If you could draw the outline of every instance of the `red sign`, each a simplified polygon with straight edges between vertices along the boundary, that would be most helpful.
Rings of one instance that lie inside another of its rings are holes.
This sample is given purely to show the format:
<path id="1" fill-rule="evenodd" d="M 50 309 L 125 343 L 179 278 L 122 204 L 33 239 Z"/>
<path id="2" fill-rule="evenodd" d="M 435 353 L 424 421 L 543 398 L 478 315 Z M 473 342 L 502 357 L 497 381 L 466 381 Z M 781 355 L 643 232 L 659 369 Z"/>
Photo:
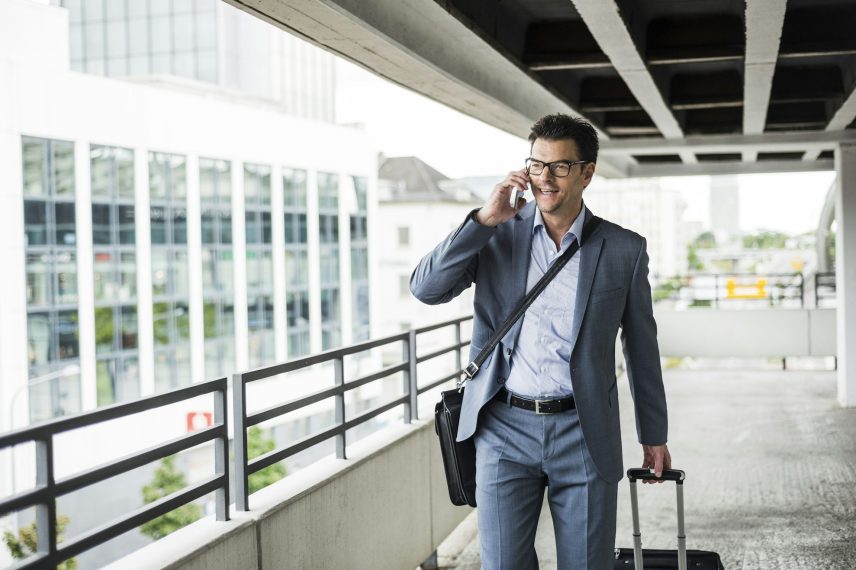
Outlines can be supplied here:
<path id="1" fill-rule="evenodd" d="M 187 412 L 186 417 L 186 422 L 187 432 L 192 432 L 212 426 L 213 422 L 213 412 Z"/>

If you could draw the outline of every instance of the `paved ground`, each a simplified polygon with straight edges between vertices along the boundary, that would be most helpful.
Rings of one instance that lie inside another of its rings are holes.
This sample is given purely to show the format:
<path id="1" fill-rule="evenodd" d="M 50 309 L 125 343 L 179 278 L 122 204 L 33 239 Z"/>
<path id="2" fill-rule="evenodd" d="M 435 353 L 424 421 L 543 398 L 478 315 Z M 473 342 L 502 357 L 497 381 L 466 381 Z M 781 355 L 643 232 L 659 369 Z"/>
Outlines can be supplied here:
<path id="1" fill-rule="evenodd" d="M 835 401 L 835 376 L 834 372 L 775 371 L 694 371 L 678 370 L 665 372 L 670 415 L 670 447 L 675 467 L 687 471 L 685 490 L 688 548 L 719 551 L 727 570 L 785 569 L 856 570 L 856 409 L 841 409 Z M 641 524 L 645 548 L 675 548 L 674 486 L 665 484 L 656 487 L 640 485 Z M 479 569 L 478 541 L 474 512 L 437 551 L 442 568 Z M 639 464 L 642 452 L 635 440 L 632 406 L 626 381 L 620 378 L 625 467 Z M 545 503 L 536 543 L 542 569 L 555 568 L 555 548 L 548 508 Z M 628 483 L 620 483 L 617 540 L 618 546 L 632 546 Z"/>

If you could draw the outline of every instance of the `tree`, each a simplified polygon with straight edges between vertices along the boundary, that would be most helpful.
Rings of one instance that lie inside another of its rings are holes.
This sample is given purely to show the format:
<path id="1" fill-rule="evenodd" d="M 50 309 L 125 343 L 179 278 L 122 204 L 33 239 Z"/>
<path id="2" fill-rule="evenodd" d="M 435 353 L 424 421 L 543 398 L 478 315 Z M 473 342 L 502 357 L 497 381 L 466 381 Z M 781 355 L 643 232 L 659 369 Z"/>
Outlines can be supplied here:
<path id="1" fill-rule="evenodd" d="M 696 249 L 711 249 L 716 248 L 717 244 L 715 235 L 709 231 L 705 231 L 697 236 L 693 241 L 692 245 Z"/>
<path id="2" fill-rule="evenodd" d="M 745 248 L 754 249 L 780 249 L 784 248 L 789 235 L 780 232 L 770 231 L 763 231 L 757 234 L 750 234 L 743 237 L 743 244 Z"/>
<path id="3" fill-rule="evenodd" d="M 158 500 L 182 489 L 187 486 L 186 478 L 175 466 L 175 456 L 170 456 L 163 459 L 155 472 L 153 481 L 142 489 L 144 502 L 148 504 Z M 201 518 L 203 510 L 197 503 L 188 503 L 148 522 L 141 526 L 142 533 L 156 540 L 161 538 Z"/>
<path id="4" fill-rule="evenodd" d="M 287 472 L 285 466 L 280 463 L 276 463 L 253 474 L 248 477 L 248 487 L 249 495 L 285 477 Z M 253 426 L 248 429 L 247 446 L 248 459 L 253 459 L 275 449 L 275 443 L 273 439 L 269 437 L 265 438 L 261 429 L 257 426 Z"/>
<path id="5" fill-rule="evenodd" d="M 699 258 L 694 245 L 690 244 L 688 247 L 687 259 L 688 263 L 688 268 L 691 270 L 703 270 L 704 266 L 703 262 Z"/>
<path id="6" fill-rule="evenodd" d="M 29 557 L 37 552 L 37 544 L 36 523 L 34 522 L 27 526 L 20 528 L 17 537 L 10 532 L 4 531 L 3 536 L 3 540 L 12 557 L 17 560 L 21 560 Z M 61 543 L 64 538 L 63 534 L 70 520 L 66 515 L 58 515 L 56 522 L 57 543 Z M 57 566 L 57 570 L 75 570 L 78 566 L 75 558 L 70 558 Z"/>

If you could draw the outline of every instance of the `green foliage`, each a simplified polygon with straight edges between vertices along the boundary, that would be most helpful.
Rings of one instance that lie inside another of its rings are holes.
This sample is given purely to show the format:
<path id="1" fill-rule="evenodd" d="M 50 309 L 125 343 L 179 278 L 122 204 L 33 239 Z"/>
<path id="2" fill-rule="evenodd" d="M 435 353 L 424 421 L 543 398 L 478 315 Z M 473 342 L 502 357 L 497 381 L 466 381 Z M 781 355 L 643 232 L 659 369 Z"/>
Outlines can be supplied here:
<path id="1" fill-rule="evenodd" d="M 4 531 L 3 536 L 3 540 L 13 559 L 20 560 L 27 558 L 37 552 L 37 538 L 36 523 L 34 522 L 27 526 L 20 528 L 17 537 L 8 531 Z M 61 543 L 64 538 L 63 534 L 70 520 L 66 515 L 58 515 L 56 523 L 57 543 Z M 57 565 L 57 570 L 75 570 L 78 566 L 75 558 L 71 558 Z"/>
<path id="2" fill-rule="evenodd" d="M 153 481 L 142 488 L 144 503 L 149 504 L 184 488 L 187 484 L 184 474 L 175 468 L 175 455 L 163 459 L 155 472 Z M 196 503 L 188 503 L 148 522 L 141 526 L 142 533 L 156 540 L 161 538 L 201 518 L 203 509 Z"/>
<path id="3" fill-rule="evenodd" d="M 285 477 L 286 473 L 286 467 L 281 463 L 276 463 L 253 474 L 248 477 L 248 489 L 251 494 Z M 248 429 L 247 445 L 248 459 L 252 459 L 271 451 L 275 448 L 275 443 L 273 439 L 269 437 L 265 437 L 261 429 L 257 426 L 253 426 Z"/>
<path id="4" fill-rule="evenodd" d="M 697 255 L 696 248 L 694 245 L 690 244 L 688 247 L 688 252 L 687 256 L 688 264 L 688 268 L 691 270 L 696 270 L 700 271 L 704 269 L 704 265 Z"/>
<path id="5" fill-rule="evenodd" d="M 658 302 L 672 297 L 675 292 L 678 292 L 681 288 L 681 282 L 679 277 L 673 277 L 659 282 L 653 292 L 653 302 Z"/>
<path id="6" fill-rule="evenodd" d="M 786 240 L 790 237 L 788 235 L 780 232 L 770 231 L 766 231 L 755 234 L 748 234 L 743 237 L 743 244 L 745 248 L 754 249 L 781 249 L 785 247 Z"/>
<path id="7" fill-rule="evenodd" d="M 717 245 L 715 235 L 709 231 L 705 231 L 697 236 L 693 241 L 692 246 L 696 249 L 714 249 Z"/>

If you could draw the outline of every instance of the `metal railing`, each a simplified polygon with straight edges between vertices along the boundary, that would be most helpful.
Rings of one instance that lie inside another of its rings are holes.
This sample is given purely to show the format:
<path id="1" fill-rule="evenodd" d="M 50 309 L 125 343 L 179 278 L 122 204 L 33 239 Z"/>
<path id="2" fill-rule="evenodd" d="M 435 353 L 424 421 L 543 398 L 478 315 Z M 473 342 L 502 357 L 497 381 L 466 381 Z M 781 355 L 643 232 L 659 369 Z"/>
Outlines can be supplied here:
<path id="1" fill-rule="evenodd" d="M 721 308 L 738 302 L 747 303 L 763 302 L 770 306 L 781 305 L 788 301 L 798 302 L 800 308 L 805 307 L 805 277 L 800 273 L 713 273 L 685 275 L 659 279 L 654 291 L 655 301 L 670 300 L 690 301 L 690 307 L 706 307 Z"/>
<path id="2" fill-rule="evenodd" d="M 370 341 L 271 366 L 234 374 L 233 379 L 235 482 L 236 507 L 238 511 L 249 511 L 249 476 L 295 454 L 333 438 L 336 442 L 336 458 L 347 458 L 346 432 L 397 406 L 404 406 L 403 420 L 405 424 L 418 419 L 418 396 L 460 376 L 463 371 L 461 350 L 471 342 L 461 340 L 461 324 L 473 318 L 468 316 Z M 278 417 L 330 398 L 334 399 L 335 425 L 318 433 L 311 434 L 285 448 L 276 449 L 248 461 L 247 429 L 262 422 Z M 247 415 L 247 385 L 253 382 L 333 361 L 334 385 L 298 398 Z M 403 395 L 351 418 L 345 418 L 345 395 L 349 391 L 398 373 L 403 372 Z M 398 342 L 402 343 L 402 361 L 371 374 L 349 380 L 345 378 L 344 357 Z M 455 372 L 421 386 L 417 383 L 417 365 L 451 352 L 456 352 Z M 417 355 L 417 335 L 454 326 L 455 343 L 421 356 Z"/>
<path id="3" fill-rule="evenodd" d="M 35 443 L 36 483 L 34 488 L 0 500 L 0 516 L 35 506 L 37 553 L 21 562 L 20 567 L 55 568 L 58 564 L 203 496 L 216 491 L 216 520 L 229 521 L 228 439 L 226 405 L 227 395 L 227 378 L 222 378 L 153 396 L 35 425 L 0 435 L 0 450 L 28 443 Z M 215 444 L 215 475 L 142 507 L 130 513 L 58 545 L 56 529 L 57 515 L 56 502 L 59 497 L 212 440 Z M 214 395 L 213 425 L 63 479 L 55 480 L 54 465 L 54 437 L 62 433 L 162 407 L 207 394 Z"/>
<path id="4" fill-rule="evenodd" d="M 820 307 L 825 301 L 837 299 L 836 276 L 835 272 L 817 272 L 814 276 L 815 307 Z"/>

